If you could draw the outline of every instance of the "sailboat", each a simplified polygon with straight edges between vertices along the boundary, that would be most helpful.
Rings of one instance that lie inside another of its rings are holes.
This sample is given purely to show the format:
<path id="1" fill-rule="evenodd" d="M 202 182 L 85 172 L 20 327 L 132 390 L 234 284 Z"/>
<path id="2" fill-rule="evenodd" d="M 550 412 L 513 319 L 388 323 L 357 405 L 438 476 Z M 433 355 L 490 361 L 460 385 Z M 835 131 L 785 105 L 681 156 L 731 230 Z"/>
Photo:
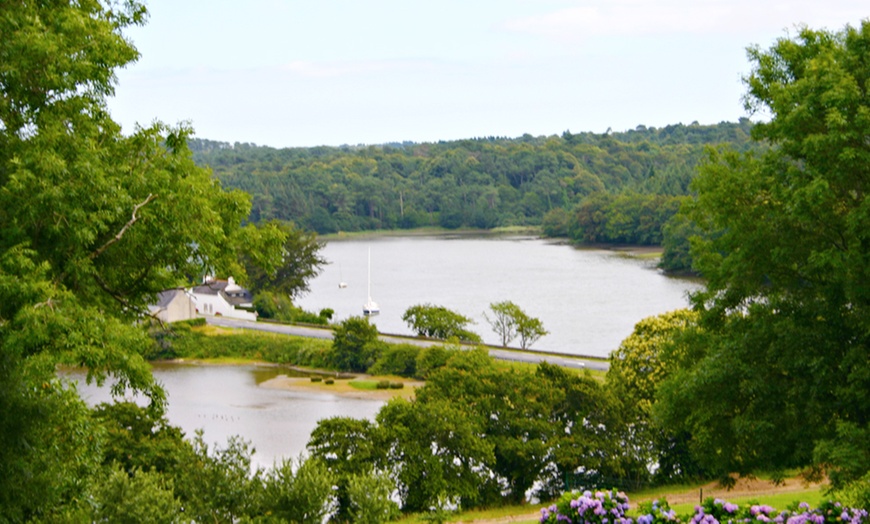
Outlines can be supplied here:
<path id="1" fill-rule="evenodd" d="M 339 281 L 338 287 L 341 289 L 347 288 L 347 284 L 343 279 L 343 274 L 341 269 L 341 265 L 339 265 L 340 273 L 340 283 Z"/>
<path id="2" fill-rule="evenodd" d="M 376 315 L 380 312 L 379 307 L 376 302 L 373 301 L 371 297 L 371 251 L 369 247 L 368 256 L 368 300 L 363 307 L 363 314 L 367 316 Z"/>

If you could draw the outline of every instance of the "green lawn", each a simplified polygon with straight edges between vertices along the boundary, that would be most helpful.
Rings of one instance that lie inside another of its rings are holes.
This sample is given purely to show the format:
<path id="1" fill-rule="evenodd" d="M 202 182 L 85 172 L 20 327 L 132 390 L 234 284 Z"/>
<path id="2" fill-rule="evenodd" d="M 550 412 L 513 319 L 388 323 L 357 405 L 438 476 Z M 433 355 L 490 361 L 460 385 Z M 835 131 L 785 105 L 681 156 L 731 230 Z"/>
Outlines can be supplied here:
<path id="1" fill-rule="evenodd" d="M 461 512 L 452 516 L 446 522 L 457 523 L 469 523 L 482 520 L 497 521 L 513 524 L 537 524 L 540 509 L 550 504 L 508 506 L 486 510 L 478 510 Z M 772 485 L 769 491 L 762 489 L 757 495 L 737 497 L 719 497 L 742 506 L 750 502 L 769 505 L 779 510 L 784 510 L 794 502 L 807 502 L 814 508 L 824 500 L 823 488 L 811 488 L 781 493 L 775 493 L 776 487 Z M 634 509 L 638 501 L 654 499 L 673 499 L 677 495 L 684 500 L 687 495 L 700 495 L 701 485 L 682 485 L 656 488 L 628 495 Z M 699 500 L 696 498 L 691 502 L 670 505 L 678 515 L 684 517 L 692 515 Z M 423 515 L 409 515 L 398 521 L 407 524 L 429 522 Z M 633 518 L 637 516 L 634 510 L 628 513 Z M 522 516 L 529 516 L 523 520 Z"/>

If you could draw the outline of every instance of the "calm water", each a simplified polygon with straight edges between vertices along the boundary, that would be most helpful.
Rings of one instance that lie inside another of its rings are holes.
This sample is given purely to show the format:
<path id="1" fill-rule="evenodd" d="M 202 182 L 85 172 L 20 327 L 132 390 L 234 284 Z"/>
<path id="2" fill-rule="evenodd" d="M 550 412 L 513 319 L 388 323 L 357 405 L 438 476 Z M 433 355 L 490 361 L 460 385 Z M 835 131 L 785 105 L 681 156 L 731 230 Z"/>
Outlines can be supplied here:
<path id="1" fill-rule="evenodd" d="M 337 416 L 373 419 L 384 402 L 380 401 L 355 399 L 326 394 L 288 391 L 261 387 L 258 383 L 288 372 L 277 369 L 252 366 L 201 366 L 172 364 L 155 366 L 153 372 L 156 379 L 165 386 L 169 397 L 168 418 L 171 424 L 180 427 L 190 439 L 196 430 L 203 429 L 205 442 L 210 446 L 226 447 L 228 437 L 237 435 L 251 442 L 256 451 L 251 459 L 255 466 L 268 467 L 281 458 L 296 458 L 303 451 L 311 433 L 320 419 Z M 84 384 L 84 374 L 71 373 L 73 377 L 79 379 L 79 391 L 83 398 L 93 404 L 109 400 L 108 389 Z"/>
<path id="2" fill-rule="evenodd" d="M 367 255 L 371 248 L 372 298 L 379 303 L 381 314 L 372 319 L 383 332 L 411 334 L 400 317 L 409 306 L 422 303 L 441 305 L 475 319 L 474 329 L 490 344 L 498 341 L 482 315 L 492 302 L 511 300 L 532 316 L 540 318 L 551 333 L 539 341 L 535 348 L 566 353 L 605 356 L 632 332 L 634 324 L 645 317 L 686 306 L 686 292 L 697 287 L 692 282 L 665 277 L 647 262 L 626 258 L 608 251 L 579 249 L 532 238 L 403 237 L 328 242 L 322 254 L 331 262 L 311 285 L 312 291 L 299 302 L 306 309 L 334 308 L 339 319 L 360 314 L 367 297 Z M 298 458 L 318 420 L 336 415 L 373 419 L 383 402 L 321 394 L 261 388 L 260 383 L 286 371 L 252 366 L 213 366 L 157 365 L 153 375 L 166 387 L 169 395 L 168 419 L 191 437 L 196 429 L 203 429 L 206 443 L 224 447 L 229 436 L 239 435 L 255 446 L 254 466 L 268 467 L 281 458 Z M 92 404 L 109 399 L 107 390 L 81 384 L 80 391 Z M 338 285 L 342 280 L 349 285 L 342 290 Z"/>
<path id="3" fill-rule="evenodd" d="M 476 323 L 470 328 L 492 344 L 501 343 L 483 316 L 491 303 L 509 299 L 531 316 L 539 318 L 550 333 L 535 344 L 535 349 L 572 354 L 606 356 L 631 334 L 636 323 L 646 317 L 687 306 L 686 293 L 699 287 L 689 280 L 667 277 L 655 269 L 652 262 L 628 258 L 610 251 L 582 249 L 541 239 L 522 237 L 388 237 L 330 241 L 321 253 L 330 262 L 318 277 L 311 282 L 311 292 L 297 301 L 303 308 L 314 311 L 329 307 L 335 310 L 337 321 L 360 314 L 367 299 L 367 264 L 369 249 L 371 253 L 371 294 L 382 312 L 371 319 L 383 333 L 413 334 L 400 318 L 409 306 L 425 303 L 443 306 L 473 319 Z M 347 283 L 347 288 L 339 288 L 340 281 Z"/>

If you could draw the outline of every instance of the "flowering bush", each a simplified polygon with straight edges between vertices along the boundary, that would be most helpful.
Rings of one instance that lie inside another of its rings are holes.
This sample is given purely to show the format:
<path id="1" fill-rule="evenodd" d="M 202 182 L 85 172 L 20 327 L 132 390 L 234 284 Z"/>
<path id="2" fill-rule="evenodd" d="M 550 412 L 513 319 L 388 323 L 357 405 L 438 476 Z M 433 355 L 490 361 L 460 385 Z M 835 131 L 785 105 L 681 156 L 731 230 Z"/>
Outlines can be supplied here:
<path id="1" fill-rule="evenodd" d="M 643 502 L 639 504 L 638 511 L 640 515 L 637 519 L 637 524 L 673 524 L 681 522 L 673 509 L 671 509 L 666 501 L 655 500 L 650 502 Z"/>
<path id="2" fill-rule="evenodd" d="M 870 518 L 866 509 L 847 508 L 834 501 L 825 502 L 814 510 L 805 502 L 781 512 L 770 506 L 757 504 L 748 504 L 743 507 L 720 499 L 707 498 L 702 505 L 696 506 L 694 514 L 686 519 L 682 519 L 663 501 L 644 502 L 639 505 L 636 524 L 740 524 L 870 524 Z M 590 491 L 566 493 L 557 503 L 541 510 L 540 524 L 633 524 L 633 520 L 625 515 L 629 509 L 628 497 L 623 493 L 613 490 L 607 492 L 598 491 L 593 495 Z"/>
<path id="3" fill-rule="evenodd" d="M 785 524 L 866 524 L 870 523 L 867 511 L 862 509 L 844 508 L 840 503 L 831 501 L 823 503 L 819 508 L 813 509 L 806 503 L 800 503 L 797 507 L 784 511 L 779 512 L 769 505 L 749 504 L 743 507 L 718 499 L 709 498 L 700 506 L 696 506 L 694 515 L 690 519 L 690 524 L 753 524 L 762 523 Z"/>
<path id="4" fill-rule="evenodd" d="M 629 509 L 628 499 L 625 494 L 614 489 L 608 492 L 598 491 L 594 493 L 587 491 L 583 492 L 581 496 L 577 497 L 577 493 L 567 493 L 555 504 L 547 508 L 543 508 L 540 523 L 545 524 L 569 523 L 574 524 L 632 524 L 632 520 L 624 515 Z"/>

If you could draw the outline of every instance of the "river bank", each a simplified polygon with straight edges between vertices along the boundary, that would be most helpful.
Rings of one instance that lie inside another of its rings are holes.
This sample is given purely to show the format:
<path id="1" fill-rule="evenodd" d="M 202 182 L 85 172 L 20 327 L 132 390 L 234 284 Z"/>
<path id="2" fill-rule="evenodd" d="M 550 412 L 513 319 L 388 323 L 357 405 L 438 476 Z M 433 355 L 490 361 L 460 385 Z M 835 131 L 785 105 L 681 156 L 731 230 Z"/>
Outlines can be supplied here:
<path id="1" fill-rule="evenodd" d="M 385 401 L 398 397 L 410 399 L 415 396 L 416 389 L 424 385 L 424 381 L 395 377 L 389 377 L 355 373 L 343 373 L 329 370 L 310 368 L 274 363 L 251 359 L 232 357 L 233 358 L 191 359 L 182 358 L 156 361 L 151 363 L 160 367 L 173 366 L 244 366 L 258 368 L 269 373 L 259 374 L 256 382 L 258 387 L 270 389 L 331 395 L 352 399 Z M 383 381 L 402 384 L 401 388 L 377 389 L 377 383 Z"/>
<path id="2" fill-rule="evenodd" d="M 425 383 L 418 381 L 363 375 L 350 379 L 338 379 L 328 384 L 326 380 L 313 381 L 310 377 L 291 377 L 284 374 L 260 383 L 259 387 L 284 390 L 336 395 L 346 398 L 387 401 L 397 397 L 409 399 L 415 396 L 416 389 Z M 376 384 L 384 379 L 394 383 L 400 382 L 403 387 L 399 389 L 393 388 L 377 389 Z"/>

